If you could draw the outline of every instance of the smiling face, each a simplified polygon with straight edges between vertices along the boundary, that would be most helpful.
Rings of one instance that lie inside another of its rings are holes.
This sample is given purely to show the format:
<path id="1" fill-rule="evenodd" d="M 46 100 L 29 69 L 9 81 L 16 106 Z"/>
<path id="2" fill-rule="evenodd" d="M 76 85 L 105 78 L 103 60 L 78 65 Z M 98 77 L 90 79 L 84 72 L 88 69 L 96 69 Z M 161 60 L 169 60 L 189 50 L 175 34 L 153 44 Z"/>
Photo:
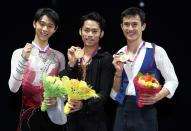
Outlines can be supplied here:
<path id="1" fill-rule="evenodd" d="M 55 33 L 56 29 L 55 25 L 52 20 L 45 15 L 43 16 L 42 16 L 40 20 L 36 22 L 33 22 L 33 26 L 35 30 L 36 33 L 35 38 L 36 39 L 38 39 L 38 41 L 48 42 L 48 39 Z"/>
<path id="2" fill-rule="evenodd" d="M 139 16 L 137 15 L 133 16 L 127 16 L 123 17 L 123 21 L 121 25 L 122 30 L 125 37 L 126 37 L 127 41 L 134 41 L 142 39 L 142 33 L 145 29 L 146 25 L 145 23 L 143 24 L 142 25 L 141 20 Z"/>
<path id="3" fill-rule="evenodd" d="M 100 38 L 102 38 L 104 34 L 104 31 L 102 31 L 99 25 L 96 21 L 92 20 L 86 20 L 83 25 L 82 28 L 80 28 L 79 32 L 82 38 L 83 43 L 84 41 L 84 46 L 89 46 L 93 47 L 98 46 L 96 45 L 100 43 L 99 42 Z"/>

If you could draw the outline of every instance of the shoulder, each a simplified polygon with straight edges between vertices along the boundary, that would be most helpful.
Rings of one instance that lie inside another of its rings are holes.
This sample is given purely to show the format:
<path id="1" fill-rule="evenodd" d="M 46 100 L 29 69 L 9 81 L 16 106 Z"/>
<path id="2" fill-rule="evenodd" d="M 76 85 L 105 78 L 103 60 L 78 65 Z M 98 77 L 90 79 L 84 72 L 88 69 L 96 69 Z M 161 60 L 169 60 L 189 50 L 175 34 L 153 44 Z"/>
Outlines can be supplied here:
<path id="1" fill-rule="evenodd" d="M 17 49 L 16 49 L 12 52 L 15 53 L 22 53 L 23 48 L 19 48 Z"/>
<path id="2" fill-rule="evenodd" d="M 15 49 L 12 54 L 11 60 L 11 64 L 15 65 L 15 63 L 16 63 L 20 60 L 21 61 L 25 59 L 20 59 L 23 57 L 21 57 L 23 49 L 24 48 L 18 48 L 20 49 Z"/>
<path id="3" fill-rule="evenodd" d="M 22 54 L 22 52 L 23 48 L 17 48 L 19 49 L 15 49 L 13 52 L 12 56 L 17 56 Z"/>
<path id="4" fill-rule="evenodd" d="M 155 51 L 158 52 L 166 53 L 164 52 L 166 52 L 164 48 L 155 43 L 147 42 L 145 42 L 146 49 L 147 48 L 151 48 L 155 47 Z"/>
<path id="5" fill-rule="evenodd" d="M 96 61 L 101 61 L 101 62 L 104 66 L 104 63 L 112 63 L 113 57 L 109 52 L 102 49 L 100 50 L 99 50 L 95 56 L 95 57 L 92 58 Z"/>
<path id="6" fill-rule="evenodd" d="M 100 50 L 97 55 L 99 57 L 101 57 L 105 59 L 106 58 L 112 58 L 112 56 L 109 52 L 104 50 Z"/>
<path id="7" fill-rule="evenodd" d="M 64 54 L 61 52 L 57 50 L 53 49 L 52 49 L 55 54 L 58 58 L 65 58 Z"/>
<path id="8" fill-rule="evenodd" d="M 58 55 L 63 55 L 63 53 L 62 52 L 55 49 L 51 48 L 52 51 Z"/>
<path id="9" fill-rule="evenodd" d="M 117 53 L 124 52 L 126 49 L 126 45 L 124 46 L 117 51 Z"/>

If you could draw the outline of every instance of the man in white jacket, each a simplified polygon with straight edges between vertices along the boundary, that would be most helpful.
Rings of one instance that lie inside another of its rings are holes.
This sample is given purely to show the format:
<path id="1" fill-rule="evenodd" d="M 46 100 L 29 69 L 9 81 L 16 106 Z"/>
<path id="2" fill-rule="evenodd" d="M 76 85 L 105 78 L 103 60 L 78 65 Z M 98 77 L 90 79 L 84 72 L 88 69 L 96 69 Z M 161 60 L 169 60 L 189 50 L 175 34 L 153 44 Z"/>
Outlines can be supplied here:
<path id="1" fill-rule="evenodd" d="M 142 33 L 145 29 L 146 26 L 145 21 L 145 13 L 140 8 L 132 7 L 125 10 L 121 13 L 121 26 L 122 30 L 128 44 L 121 48 L 116 55 L 114 55 L 113 65 L 115 66 L 116 71 L 115 73 L 113 86 L 110 96 L 115 100 L 119 102 L 117 109 L 114 127 L 114 131 L 158 131 L 157 113 L 154 104 L 165 97 L 172 98 L 176 89 L 178 85 L 178 80 L 174 70 L 174 68 L 165 50 L 161 47 L 153 43 L 147 42 L 142 39 Z M 144 94 L 140 95 L 134 83 L 134 80 L 139 73 L 153 75 L 155 75 L 158 81 L 161 74 L 165 81 L 165 82 L 161 90 L 157 94 L 153 95 Z M 138 107 L 138 103 L 140 103 L 144 106 L 142 108 Z"/>
<path id="2" fill-rule="evenodd" d="M 12 92 L 16 93 L 22 86 L 22 106 L 20 114 L 20 118 L 18 126 L 17 131 L 63 131 L 64 125 L 66 122 L 66 117 L 63 112 L 63 106 L 65 98 L 45 98 L 44 100 L 48 108 L 47 112 L 42 112 L 39 107 L 40 107 L 43 100 L 43 91 L 44 93 L 42 78 L 42 74 L 45 73 L 52 76 L 56 76 L 61 71 L 65 68 L 65 59 L 64 55 L 60 52 L 49 47 L 49 39 L 56 31 L 58 27 L 59 23 L 59 17 L 57 13 L 53 10 L 49 8 L 41 8 L 43 9 L 38 9 L 34 16 L 33 25 L 35 31 L 35 35 L 34 39 L 31 44 L 27 42 L 24 48 L 16 49 L 13 53 L 11 61 L 11 73 L 9 81 L 9 87 Z"/>

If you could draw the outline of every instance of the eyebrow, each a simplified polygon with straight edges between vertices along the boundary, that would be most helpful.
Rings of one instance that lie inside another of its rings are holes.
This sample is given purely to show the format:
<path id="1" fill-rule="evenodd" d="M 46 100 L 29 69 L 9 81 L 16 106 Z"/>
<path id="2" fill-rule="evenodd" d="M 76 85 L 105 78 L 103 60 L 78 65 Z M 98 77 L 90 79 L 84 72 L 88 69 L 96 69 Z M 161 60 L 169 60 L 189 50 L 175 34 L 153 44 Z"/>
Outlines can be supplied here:
<path id="1" fill-rule="evenodd" d="M 52 22 L 48 22 L 41 20 L 39 20 L 39 22 L 43 22 L 47 24 L 54 25 L 56 25 Z"/>

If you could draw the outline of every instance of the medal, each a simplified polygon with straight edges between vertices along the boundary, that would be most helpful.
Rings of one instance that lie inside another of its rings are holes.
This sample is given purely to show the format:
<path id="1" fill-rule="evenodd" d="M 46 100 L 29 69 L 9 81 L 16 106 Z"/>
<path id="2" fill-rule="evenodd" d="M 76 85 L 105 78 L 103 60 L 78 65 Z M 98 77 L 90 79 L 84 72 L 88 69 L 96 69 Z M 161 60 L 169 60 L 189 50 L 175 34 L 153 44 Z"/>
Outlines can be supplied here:
<path id="1" fill-rule="evenodd" d="M 121 62 L 126 62 L 129 58 L 127 54 L 123 54 L 119 56 L 121 57 L 119 58 Z"/>
<path id="2" fill-rule="evenodd" d="M 84 50 L 83 50 L 79 48 L 80 49 L 76 49 L 75 53 L 75 57 L 78 59 L 82 58 L 84 55 Z"/>

